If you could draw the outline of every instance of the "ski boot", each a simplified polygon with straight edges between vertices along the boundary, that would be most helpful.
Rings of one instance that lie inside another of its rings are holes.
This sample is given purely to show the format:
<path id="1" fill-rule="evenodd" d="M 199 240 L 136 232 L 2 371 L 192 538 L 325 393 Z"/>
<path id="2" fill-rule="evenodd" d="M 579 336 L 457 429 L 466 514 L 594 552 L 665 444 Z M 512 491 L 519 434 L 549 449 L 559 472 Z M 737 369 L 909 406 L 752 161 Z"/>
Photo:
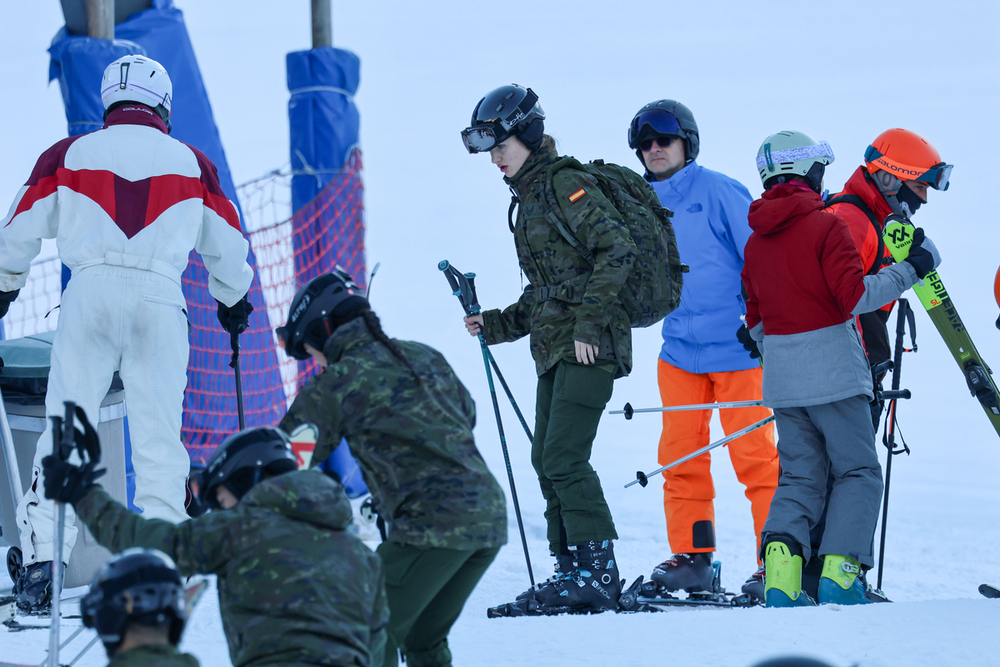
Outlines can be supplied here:
<path id="1" fill-rule="evenodd" d="M 650 578 L 664 592 L 670 593 L 681 590 L 691 593 L 712 591 L 714 572 L 712 557 L 713 553 L 679 553 L 674 555 L 654 568 Z"/>
<path id="2" fill-rule="evenodd" d="M 573 563 L 571 571 L 559 573 L 543 584 L 531 589 L 525 597 L 520 596 L 512 602 L 487 609 L 488 618 L 531 615 L 550 615 L 566 613 L 596 613 L 616 609 L 622 586 L 613 552 L 613 543 L 608 540 L 569 545 Z"/>
<path id="3" fill-rule="evenodd" d="M 17 600 L 17 606 L 23 613 L 41 613 L 49 610 L 51 606 L 52 561 L 34 563 L 26 566 L 13 588 L 13 592 Z"/>
<path id="4" fill-rule="evenodd" d="M 765 548 L 765 607 L 776 607 L 813 606 L 817 604 L 802 589 L 802 573 L 803 559 L 799 549 L 783 542 L 774 540 L 768 543 Z"/>
<path id="5" fill-rule="evenodd" d="M 764 579 L 765 573 L 765 569 L 762 564 L 745 582 L 742 586 L 741 591 L 745 595 L 755 604 L 763 604 L 765 596 L 765 583 Z"/>
<path id="6" fill-rule="evenodd" d="M 548 586 L 550 586 L 563 577 L 567 576 L 574 568 L 574 558 L 572 554 L 552 554 L 556 561 L 554 570 L 554 574 L 544 581 L 536 584 L 532 587 L 517 596 L 516 600 L 532 597 L 537 592 Z"/>
<path id="7" fill-rule="evenodd" d="M 867 586 L 861 575 L 862 569 L 858 561 L 849 557 L 830 554 L 825 554 L 824 565 L 818 588 L 818 600 L 820 604 L 839 604 L 844 605 L 867 604 L 873 603 L 867 596 Z"/>

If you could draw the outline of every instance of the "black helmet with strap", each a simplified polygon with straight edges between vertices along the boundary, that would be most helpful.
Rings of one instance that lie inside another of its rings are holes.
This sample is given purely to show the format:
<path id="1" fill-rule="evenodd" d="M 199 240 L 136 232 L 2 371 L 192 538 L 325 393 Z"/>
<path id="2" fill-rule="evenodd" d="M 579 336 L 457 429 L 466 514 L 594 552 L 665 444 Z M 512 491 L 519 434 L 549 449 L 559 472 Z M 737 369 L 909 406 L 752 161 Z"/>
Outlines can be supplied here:
<path id="1" fill-rule="evenodd" d="M 168 639 L 175 647 L 179 642 L 187 618 L 182 576 L 170 556 L 153 549 L 133 548 L 124 551 L 106 563 L 99 571 L 88 593 L 82 598 L 80 606 L 83 623 L 86 627 L 95 629 L 112 657 L 117 650 L 123 639 L 129 623 L 151 626 L 168 626 Z"/>
<path id="2" fill-rule="evenodd" d="M 479 101 L 473 112 L 470 126 L 461 132 L 464 145 L 471 154 L 488 151 L 511 136 L 516 136 L 529 150 L 536 150 L 541 144 L 544 131 L 544 112 L 538 102 L 538 97 L 531 89 L 514 84 L 500 87 L 490 92 Z"/>
<path id="3" fill-rule="evenodd" d="M 295 359 L 304 360 L 310 357 L 304 346 L 307 342 L 313 348 L 322 351 L 324 345 L 334 329 L 330 318 L 343 316 L 353 311 L 369 305 L 364 293 L 344 270 L 339 267 L 333 272 L 319 276 L 310 281 L 300 289 L 291 302 L 287 323 L 275 331 L 284 344 L 286 353 Z"/>

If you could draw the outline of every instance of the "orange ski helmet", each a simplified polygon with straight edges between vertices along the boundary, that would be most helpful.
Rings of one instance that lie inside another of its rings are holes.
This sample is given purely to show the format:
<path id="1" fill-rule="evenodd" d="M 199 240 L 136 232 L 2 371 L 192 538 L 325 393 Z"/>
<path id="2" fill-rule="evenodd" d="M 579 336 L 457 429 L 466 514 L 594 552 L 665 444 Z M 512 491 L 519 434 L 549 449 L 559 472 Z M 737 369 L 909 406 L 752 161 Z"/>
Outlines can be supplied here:
<path id="1" fill-rule="evenodd" d="M 864 158 L 869 173 L 883 170 L 903 181 L 913 180 L 922 182 L 936 189 L 943 191 L 948 189 L 950 176 L 953 166 L 944 163 L 935 147 L 914 132 L 899 128 L 893 128 L 881 133 L 866 150 Z"/>
<path id="2" fill-rule="evenodd" d="M 999 307 L 1000 305 L 1000 270 L 999 268 L 995 276 L 994 288 L 995 298 Z"/>

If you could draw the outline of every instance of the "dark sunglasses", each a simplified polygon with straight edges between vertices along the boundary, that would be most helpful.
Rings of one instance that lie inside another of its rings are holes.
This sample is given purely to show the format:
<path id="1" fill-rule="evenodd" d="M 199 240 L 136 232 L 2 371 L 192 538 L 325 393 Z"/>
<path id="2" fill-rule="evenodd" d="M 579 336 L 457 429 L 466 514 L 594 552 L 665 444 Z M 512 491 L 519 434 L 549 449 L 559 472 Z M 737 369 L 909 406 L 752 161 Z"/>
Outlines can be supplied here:
<path id="1" fill-rule="evenodd" d="M 673 142 L 675 140 L 679 138 L 675 136 L 660 136 L 654 138 L 641 141 L 639 144 L 641 151 L 648 152 L 652 149 L 654 143 L 662 149 L 668 148 Z"/>

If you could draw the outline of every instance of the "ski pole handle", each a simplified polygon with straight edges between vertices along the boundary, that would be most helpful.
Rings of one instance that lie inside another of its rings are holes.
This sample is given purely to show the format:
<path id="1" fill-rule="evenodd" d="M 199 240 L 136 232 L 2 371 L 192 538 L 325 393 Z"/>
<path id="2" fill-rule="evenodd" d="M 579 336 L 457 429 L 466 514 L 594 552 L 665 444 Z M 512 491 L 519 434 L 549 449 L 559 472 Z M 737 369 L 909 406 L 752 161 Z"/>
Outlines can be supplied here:
<path id="1" fill-rule="evenodd" d="M 453 291 L 454 295 L 458 297 L 467 315 L 478 314 L 481 309 L 478 301 L 474 284 L 476 273 L 461 273 L 446 260 L 438 262 L 438 267 L 445 275 Z"/>
<path id="2" fill-rule="evenodd" d="M 64 461 L 68 460 L 74 448 L 74 431 L 75 403 L 71 401 L 65 401 L 65 418 L 52 417 L 53 422 L 54 452 L 57 458 Z"/>

